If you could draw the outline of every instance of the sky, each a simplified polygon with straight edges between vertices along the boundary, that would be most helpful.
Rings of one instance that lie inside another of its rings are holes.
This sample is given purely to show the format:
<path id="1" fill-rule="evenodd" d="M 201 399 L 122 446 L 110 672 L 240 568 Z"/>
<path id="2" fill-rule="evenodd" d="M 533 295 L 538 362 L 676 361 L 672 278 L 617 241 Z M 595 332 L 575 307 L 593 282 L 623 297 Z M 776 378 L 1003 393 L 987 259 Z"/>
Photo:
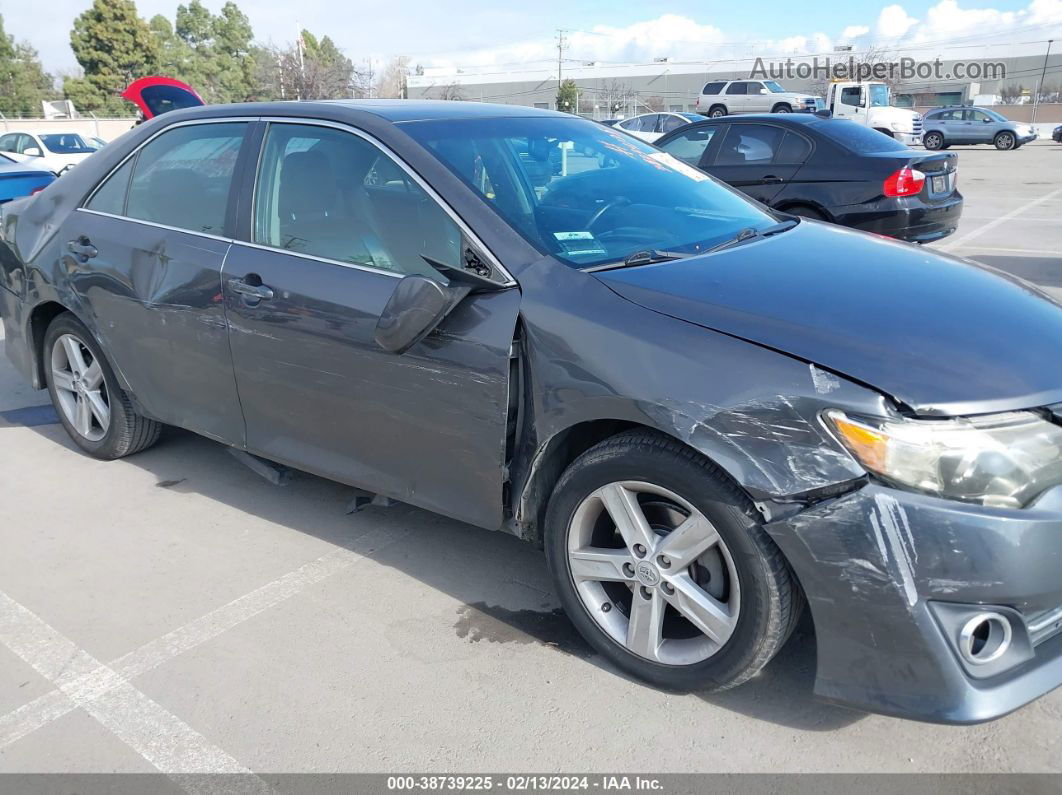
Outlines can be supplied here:
<path id="1" fill-rule="evenodd" d="M 979 44 L 1030 43 L 1057 36 L 1055 47 L 1062 48 L 1062 0 L 906 0 L 900 4 L 873 0 L 850 0 L 842 4 L 823 1 L 764 0 L 755 5 L 717 0 L 672 0 L 665 5 L 625 0 L 537 0 L 532 3 L 503 3 L 496 0 L 346 0 L 235 0 L 250 19 L 258 41 L 282 44 L 293 40 L 299 27 L 320 35 L 327 34 L 357 63 L 403 54 L 426 66 L 506 69 L 557 58 L 556 28 L 566 29 L 566 58 L 604 62 L 644 62 L 667 56 L 683 60 L 827 52 L 836 44 L 851 43 L 859 47 L 907 45 L 958 39 L 970 48 L 970 57 L 981 56 Z M 69 48 L 69 31 L 74 19 L 92 0 L 48 0 L 46 19 L 41 15 L 41 3 L 0 0 L 0 9 L 7 32 L 37 48 L 48 71 L 69 73 L 78 67 Z M 173 20 L 178 0 L 137 0 L 138 11 L 146 19 L 160 12 Z M 225 0 L 205 0 L 205 5 L 216 12 Z"/>

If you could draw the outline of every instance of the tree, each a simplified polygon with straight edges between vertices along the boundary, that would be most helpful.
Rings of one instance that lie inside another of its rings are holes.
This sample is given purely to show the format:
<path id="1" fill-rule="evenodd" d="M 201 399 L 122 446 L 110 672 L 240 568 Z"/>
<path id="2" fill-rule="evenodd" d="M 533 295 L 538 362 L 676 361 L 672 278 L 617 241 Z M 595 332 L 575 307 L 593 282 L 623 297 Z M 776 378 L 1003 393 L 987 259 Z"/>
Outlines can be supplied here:
<path id="1" fill-rule="evenodd" d="M 345 56 L 327 35 L 319 40 L 308 31 L 303 30 L 297 42 L 285 48 L 269 47 L 257 55 L 257 77 L 261 98 L 302 99 L 327 99 L 350 98 L 362 82 L 350 59 Z"/>
<path id="2" fill-rule="evenodd" d="M 403 98 L 407 96 L 406 90 L 410 59 L 404 56 L 398 56 L 390 60 L 381 73 L 375 87 L 376 96 L 382 98 Z"/>
<path id="3" fill-rule="evenodd" d="M 598 95 L 607 114 L 612 115 L 624 111 L 636 96 L 636 92 L 630 86 L 615 79 L 605 82 L 599 90 Z"/>
<path id="4" fill-rule="evenodd" d="M 129 107 L 118 95 L 134 79 L 151 74 L 157 70 L 159 58 L 158 41 L 146 22 L 138 16 L 134 0 L 94 0 L 93 5 L 75 19 L 71 37 L 71 46 L 77 60 L 84 72 L 84 77 L 64 79 L 63 93 L 80 109 L 114 114 L 127 112 Z"/>
<path id="5" fill-rule="evenodd" d="M 556 99 L 556 109 L 562 111 L 572 113 L 576 113 L 578 109 L 578 104 L 579 90 L 575 81 L 569 78 L 561 82 L 558 88 Z"/>
<path id="6" fill-rule="evenodd" d="M 42 101 L 54 98 L 55 94 L 52 77 L 44 71 L 36 51 L 25 42 L 17 42 L 4 31 L 2 14 L 0 17 L 0 112 L 7 116 L 39 116 L 42 111 Z"/>
<path id="7" fill-rule="evenodd" d="M 152 28 L 159 40 L 162 61 L 172 69 L 172 75 L 190 84 L 210 103 L 237 102 L 257 98 L 260 93 L 256 78 L 258 58 L 257 48 L 253 45 L 253 31 L 247 17 L 233 1 L 226 2 L 218 15 L 214 15 L 198 0 L 191 0 L 190 4 L 178 6 L 172 33 L 165 18 L 152 20 Z"/>
<path id="8" fill-rule="evenodd" d="M 438 98 L 442 100 L 457 101 L 461 101 L 465 99 L 462 89 L 455 81 L 440 87 L 438 91 Z"/>

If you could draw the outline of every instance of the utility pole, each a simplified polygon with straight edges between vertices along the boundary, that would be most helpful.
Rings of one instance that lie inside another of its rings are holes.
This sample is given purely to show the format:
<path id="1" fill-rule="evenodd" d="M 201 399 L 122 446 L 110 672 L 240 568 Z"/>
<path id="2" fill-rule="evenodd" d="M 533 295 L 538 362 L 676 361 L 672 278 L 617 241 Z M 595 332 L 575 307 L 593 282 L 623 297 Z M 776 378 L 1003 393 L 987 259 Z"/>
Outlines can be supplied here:
<path id="1" fill-rule="evenodd" d="M 563 29 L 557 29 L 557 48 L 558 52 L 557 67 L 557 71 L 558 95 L 562 82 L 562 71 L 563 53 L 566 46 L 565 33 L 567 32 Z M 558 106 L 557 110 L 562 110 Z"/>
<path id="2" fill-rule="evenodd" d="M 1031 123 L 1035 123 L 1038 104 L 1040 95 L 1042 92 L 1045 79 L 1047 66 L 1053 39 L 1048 39 L 1047 46 L 1041 77 L 1035 94 L 1031 117 Z"/>

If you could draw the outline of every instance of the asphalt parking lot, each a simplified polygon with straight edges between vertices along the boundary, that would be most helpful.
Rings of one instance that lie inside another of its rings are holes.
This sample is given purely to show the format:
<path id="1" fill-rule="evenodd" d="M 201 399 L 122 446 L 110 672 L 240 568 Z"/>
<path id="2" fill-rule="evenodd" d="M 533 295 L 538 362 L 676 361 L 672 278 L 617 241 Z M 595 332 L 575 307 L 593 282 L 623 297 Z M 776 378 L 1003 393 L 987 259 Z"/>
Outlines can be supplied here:
<path id="1" fill-rule="evenodd" d="M 1062 772 L 1062 690 L 992 724 L 962 728 L 925 725 L 820 704 L 810 695 L 815 663 L 807 622 L 774 662 L 752 683 L 722 695 L 666 694 L 622 677 L 591 653 L 557 609 L 541 554 L 518 541 L 400 505 L 346 514 L 351 489 L 300 473 L 285 487 L 272 486 L 212 441 L 172 429 L 156 447 L 129 459 L 104 464 L 78 452 L 55 419 L 44 392 L 32 392 L 0 358 L 0 772 L 121 772 L 550 771 L 755 772 L 819 771 Z M 1012 152 L 959 147 L 959 187 L 967 199 L 958 233 L 933 246 L 1003 268 L 1062 294 L 1062 146 L 1046 140 Z"/>

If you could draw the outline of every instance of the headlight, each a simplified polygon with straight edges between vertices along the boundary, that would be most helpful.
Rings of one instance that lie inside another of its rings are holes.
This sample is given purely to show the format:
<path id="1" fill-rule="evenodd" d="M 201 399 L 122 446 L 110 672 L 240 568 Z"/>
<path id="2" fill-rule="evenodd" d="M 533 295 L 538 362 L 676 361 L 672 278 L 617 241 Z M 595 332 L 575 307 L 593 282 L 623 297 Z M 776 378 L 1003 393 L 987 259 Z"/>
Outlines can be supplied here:
<path id="1" fill-rule="evenodd" d="M 1029 411 L 938 421 L 896 419 L 878 420 L 849 417 L 838 410 L 828 410 L 824 415 L 828 425 L 847 449 L 867 470 L 895 483 L 944 497 L 998 507 L 1022 507 L 1049 487 L 1062 483 L 1062 428 Z"/>
<path id="2" fill-rule="evenodd" d="M 904 129 L 905 125 L 899 122 L 894 122 L 890 125 L 893 131 L 900 131 Z"/>

